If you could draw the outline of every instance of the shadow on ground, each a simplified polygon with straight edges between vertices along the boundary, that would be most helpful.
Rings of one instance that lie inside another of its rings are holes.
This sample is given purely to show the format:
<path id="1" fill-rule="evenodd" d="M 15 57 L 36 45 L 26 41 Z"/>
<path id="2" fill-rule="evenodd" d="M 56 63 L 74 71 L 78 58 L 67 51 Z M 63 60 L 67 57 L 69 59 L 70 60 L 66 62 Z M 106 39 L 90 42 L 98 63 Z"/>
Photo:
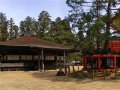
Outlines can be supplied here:
<path id="1" fill-rule="evenodd" d="M 96 79 L 92 80 L 91 78 L 83 78 L 77 79 L 79 78 L 73 78 L 66 76 L 56 76 L 56 73 L 58 72 L 54 71 L 48 71 L 44 72 L 34 72 L 30 74 L 34 77 L 34 78 L 46 80 L 49 80 L 53 82 L 73 82 L 79 84 L 81 83 L 82 84 L 90 83 L 95 82 L 106 82 L 104 83 L 109 82 L 116 82 L 116 80 L 100 80 Z"/>
<path id="2" fill-rule="evenodd" d="M 114 80 L 106 80 L 100 79 L 102 80 L 98 79 L 86 78 L 73 78 L 66 76 L 56 76 L 57 71 L 48 71 L 44 72 L 34 72 L 30 74 L 35 78 L 45 80 L 49 80 L 53 82 L 73 82 L 79 84 L 93 83 L 94 81 L 94 83 L 97 82 L 102 82 L 106 83 L 106 82 L 108 83 L 111 82 L 109 83 L 114 82 L 120 82 L 120 79 L 116 80 L 118 79 Z"/>
<path id="3" fill-rule="evenodd" d="M 73 81 L 73 79 L 66 76 L 56 76 L 56 73 L 58 72 L 54 71 L 48 71 L 44 72 L 34 72 L 30 74 L 35 78 L 46 80 L 50 80 L 54 82 L 65 81 L 63 82 L 68 82 Z"/>

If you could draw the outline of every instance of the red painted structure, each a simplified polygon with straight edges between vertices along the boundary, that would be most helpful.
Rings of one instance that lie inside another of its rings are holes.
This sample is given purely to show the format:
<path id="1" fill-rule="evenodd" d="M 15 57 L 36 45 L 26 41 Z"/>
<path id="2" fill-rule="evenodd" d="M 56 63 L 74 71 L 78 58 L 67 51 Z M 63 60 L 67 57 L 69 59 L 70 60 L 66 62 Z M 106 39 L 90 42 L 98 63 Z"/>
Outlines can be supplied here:
<path id="1" fill-rule="evenodd" d="M 111 50 L 111 52 L 120 52 L 120 41 L 112 41 L 108 44 L 110 45 L 108 46 Z"/>
<path id="2" fill-rule="evenodd" d="M 111 53 L 109 54 L 104 55 L 100 54 L 94 55 L 84 55 L 83 58 L 83 64 L 84 68 L 82 69 L 86 70 L 90 70 L 94 68 L 95 70 L 102 71 L 104 69 L 112 69 L 117 70 L 115 69 L 120 68 L 120 54 L 116 54 L 114 53 L 119 53 L 120 51 L 120 41 L 112 41 L 108 44 L 110 45 L 107 47 L 111 49 Z"/>

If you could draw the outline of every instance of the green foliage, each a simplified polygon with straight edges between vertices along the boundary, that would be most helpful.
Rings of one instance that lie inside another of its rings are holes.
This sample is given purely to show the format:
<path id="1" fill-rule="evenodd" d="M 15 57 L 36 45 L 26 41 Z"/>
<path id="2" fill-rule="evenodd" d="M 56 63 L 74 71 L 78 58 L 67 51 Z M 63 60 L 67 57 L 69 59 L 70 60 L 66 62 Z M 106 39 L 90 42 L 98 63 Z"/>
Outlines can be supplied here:
<path id="1" fill-rule="evenodd" d="M 8 37 L 8 31 L 7 30 L 8 26 L 8 22 L 6 17 L 5 14 L 4 15 L 1 11 L 0 13 L 0 41 L 6 41 Z"/>
<path id="2" fill-rule="evenodd" d="M 119 20 L 115 20 L 113 23 L 113 26 L 120 28 L 120 21 Z"/>
<path id="3" fill-rule="evenodd" d="M 81 52 L 78 52 L 74 53 L 68 54 L 68 60 L 71 61 L 80 61 L 81 64 L 82 62 L 82 53 Z"/>
<path id="4" fill-rule="evenodd" d="M 73 45 L 76 39 L 75 35 L 73 34 L 71 30 L 69 21 L 66 19 L 61 20 L 61 18 L 59 17 L 55 19 L 57 20 L 56 21 L 51 23 L 50 30 L 47 32 L 45 37 L 44 38 L 44 39 L 56 42 L 61 44 L 65 44 L 70 46 L 74 46 Z"/>

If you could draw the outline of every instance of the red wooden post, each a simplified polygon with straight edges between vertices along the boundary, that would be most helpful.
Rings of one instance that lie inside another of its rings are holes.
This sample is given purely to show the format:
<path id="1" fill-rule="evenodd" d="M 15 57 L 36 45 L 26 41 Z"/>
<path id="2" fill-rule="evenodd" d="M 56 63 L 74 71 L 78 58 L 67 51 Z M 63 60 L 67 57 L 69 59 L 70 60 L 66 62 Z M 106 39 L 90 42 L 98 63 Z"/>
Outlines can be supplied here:
<path id="1" fill-rule="evenodd" d="M 83 65 L 83 69 L 85 69 L 85 62 L 84 55 L 82 59 Z"/>
<path id="2" fill-rule="evenodd" d="M 98 60 L 98 68 L 100 72 L 101 70 L 101 59 L 99 55 Z"/>
<path id="3" fill-rule="evenodd" d="M 84 60 L 85 69 L 87 69 L 87 62 L 86 57 L 85 55 Z"/>
<path id="4" fill-rule="evenodd" d="M 115 65 L 113 65 L 115 70 L 116 70 L 116 56 L 114 56 L 114 60 L 113 64 Z"/>

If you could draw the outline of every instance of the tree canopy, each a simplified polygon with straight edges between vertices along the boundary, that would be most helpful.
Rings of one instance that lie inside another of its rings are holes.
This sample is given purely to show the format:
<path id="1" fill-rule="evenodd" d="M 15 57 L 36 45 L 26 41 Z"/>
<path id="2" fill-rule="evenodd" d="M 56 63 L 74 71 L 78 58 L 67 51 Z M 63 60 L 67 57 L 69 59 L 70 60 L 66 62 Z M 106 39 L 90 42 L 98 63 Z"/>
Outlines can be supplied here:
<path id="1" fill-rule="evenodd" d="M 71 21 L 73 28 L 77 28 L 78 30 L 77 37 L 78 35 L 77 47 L 81 48 L 82 52 L 85 54 L 102 53 L 106 53 L 108 52 L 107 49 L 109 41 L 112 36 L 111 32 L 109 31 L 111 30 L 110 23 L 111 17 L 114 16 L 115 12 L 113 12 L 113 10 L 118 4 L 119 6 L 120 1 L 116 0 L 91 0 L 93 1 L 87 0 L 66 0 L 67 5 L 70 7 L 71 7 L 70 15 L 69 16 L 69 20 Z M 118 13 L 117 10 L 116 13 Z"/>

